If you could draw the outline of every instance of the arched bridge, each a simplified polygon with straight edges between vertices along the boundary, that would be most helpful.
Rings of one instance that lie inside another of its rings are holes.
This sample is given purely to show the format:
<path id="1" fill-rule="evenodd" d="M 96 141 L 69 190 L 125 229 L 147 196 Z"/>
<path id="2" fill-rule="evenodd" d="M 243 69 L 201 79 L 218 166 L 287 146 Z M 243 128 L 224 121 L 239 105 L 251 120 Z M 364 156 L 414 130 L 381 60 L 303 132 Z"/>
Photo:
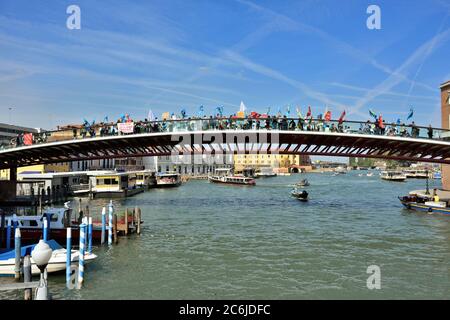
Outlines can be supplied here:
<path id="1" fill-rule="evenodd" d="M 119 134 L 115 124 L 104 124 L 94 128 L 93 137 L 81 137 L 79 133 L 80 128 L 70 128 L 45 133 L 43 140 L 38 142 L 38 137 L 34 137 L 34 144 L 11 147 L 0 151 L 0 169 L 39 164 L 65 162 L 83 160 L 137 156 L 184 155 L 203 154 L 214 155 L 243 153 L 292 154 L 377 158 L 442 163 L 450 164 L 450 142 L 442 139 L 448 135 L 448 130 L 434 129 L 430 132 L 429 128 L 405 126 L 388 125 L 383 129 L 369 123 L 350 121 L 340 122 L 334 121 L 291 119 L 278 119 L 276 123 L 272 123 L 272 119 L 227 119 L 182 120 L 144 123 L 137 123 L 131 134 Z"/>

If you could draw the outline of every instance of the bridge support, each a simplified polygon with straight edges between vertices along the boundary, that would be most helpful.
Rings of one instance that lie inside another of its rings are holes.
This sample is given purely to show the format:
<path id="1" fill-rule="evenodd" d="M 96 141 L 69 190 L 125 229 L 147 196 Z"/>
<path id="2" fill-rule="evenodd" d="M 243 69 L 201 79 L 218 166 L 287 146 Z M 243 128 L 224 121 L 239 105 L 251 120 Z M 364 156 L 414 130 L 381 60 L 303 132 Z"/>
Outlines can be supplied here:
<path id="1" fill-rule="evenodd" d="M 17 193 L 17 167 L 12 167 L 8 169 L 10 170 L 9 177 L 9 182 L 8 180 L 4 180 L 0 181 L 0 203 L 11 200 L 15 198 Z"/>
<path id="2" fill-rule="evenodd" d="M 440 85 L 441 93 L 441 116 L 442 128 L 450 128 L 450 80 Z M 450 165 L 443 164 L 441 169 L 442 183 L 442 188 L 445 190 L 450 190 Z"/>
<path id="3" fill-rule="evenodd" d="M 12 181 L 17 181 L 17 167 L 13 167 L 9 168 L 10 173 L 9 174 L 9 180 Z"/>

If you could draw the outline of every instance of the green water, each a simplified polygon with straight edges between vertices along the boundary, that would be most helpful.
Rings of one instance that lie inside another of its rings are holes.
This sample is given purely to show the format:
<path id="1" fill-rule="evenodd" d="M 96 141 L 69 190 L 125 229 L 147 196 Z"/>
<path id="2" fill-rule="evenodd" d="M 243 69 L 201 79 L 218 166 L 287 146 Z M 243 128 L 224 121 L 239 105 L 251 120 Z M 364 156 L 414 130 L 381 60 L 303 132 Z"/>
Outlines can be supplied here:
<path id="1" fill-rule="evenodd" d="M 55 299 L 303 299 L 430 298 L 447 299 L 450 295 L 450 217 L 407 211 L 402 208 L 396 196 L 424 187 L 424 180 L 412 180 L 402 183 L 382 181 L 376 173 L 373 177 L 359 177 L 357 171 L 344 175 L 308 174 L 259 179 L 256 187 L 247 187 L 212 184 L 205 181 L 191 181 L 175 189 L 154 189 L 124 200 L 115 201 L 117 208 L 138 206 L 142 208 L 144 224 L 141 236 L 121 237 L 117 246 L 95 248 L 98 259 L 86 268 L 83 290 L 69 290 L 64 287 L 64 275 L 49 275 L 49 285 Z M 310 202 L 304 203 L 290 197 L 290 185 L 305 177 L 310 181 Z M 381 270 L 381 290 L 369 290 L 366 285 L 367 269 L 371 265 L 378 265 Z M 0 299 L 22 298 L 22 293 L 0 292 Z M 100 208 L 106 201 L 91 201 L 92 210 L 100 214 Z M 430 184 L 439 184 L 438 179 Z"/>

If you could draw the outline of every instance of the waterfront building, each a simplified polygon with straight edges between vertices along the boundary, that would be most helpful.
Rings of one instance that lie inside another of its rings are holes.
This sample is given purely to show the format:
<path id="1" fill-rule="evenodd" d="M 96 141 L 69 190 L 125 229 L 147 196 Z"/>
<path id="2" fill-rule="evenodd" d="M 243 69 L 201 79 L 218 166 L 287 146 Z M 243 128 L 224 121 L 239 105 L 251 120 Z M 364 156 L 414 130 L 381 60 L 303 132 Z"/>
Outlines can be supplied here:
<path id="1" fill-rule="evenodd" d="M 216 158 L 207 155 L 181 156 L 172 155 L 170 156 L 166 156 L 144 157 L 143 160 L 145 168 L 161 173 L 162 172 L 176 172 L 182 175 L 188 175 L 192 176 L 201 175 L 206 175 L 214 172 L 215 169 L 220 168 L 233 168 L 233 155 L 224 155 L 220 161 Z"/>
<path id="2" fill-rule="evenodd" d="M 450 80 L 440 85 L 441 93 L 441 119 L 442 123 L 441 124 L 443 129 L 450 129 Z M 450 165 L 442 165 L 442 188 L 445 190 L 450 190 Z M 450 139 L 450 137 L 445 137 L 446 139 Z"/>
<path id="3" fill-rule="evenodd" d="M 144 169 L 144 163 L 142 157 L 126 157 L 128 158 L 108 159 L 97 159 L 91 160 L 75 161 L 70 164 L 70 171 L 86 171 L 105 170 L 128 171 L 138 171 Z"/>
<path id="4" fill-rule="evenodd" d="M 17 167 L 17 174 L 40 174 L 47 173 L 66 172 L 70 172 L 70 163 L 66 162 L 62 162 L 64 163 L 45 164 L 29 166 L 21 167 Z M 0 180 L 9 180 L 9 169 L 5 169 L 0 171 Z"/>
<path id="5" fill-rule="evenodd" d="M 273 168 L 273 172 L 279 173 L 296 172 L 303 171 L 311 169 L 311 162 L 309 156 L 303 155 L 292 155 L 270 154 L 238 154 L 233 156 L 233 160 L 234 164 L 235 172 L 241 172 L 247 168 L 251 168 L 258 170 L 269 167 Z"/>

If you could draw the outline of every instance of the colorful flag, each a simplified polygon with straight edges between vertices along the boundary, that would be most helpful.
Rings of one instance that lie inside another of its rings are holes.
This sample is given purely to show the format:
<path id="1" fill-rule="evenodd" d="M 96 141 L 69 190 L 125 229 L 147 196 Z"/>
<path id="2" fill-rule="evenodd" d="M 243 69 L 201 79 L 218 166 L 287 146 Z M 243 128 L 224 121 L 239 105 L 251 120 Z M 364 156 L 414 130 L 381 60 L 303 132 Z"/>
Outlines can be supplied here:
<path id="1" fill-rule="evenodd" d="M 150 121 L 155 121 L 156 118 L 154 114 L 150 108 L 148 113 L 147 120 Z"/>
<path id="2" fill-rule="evenodd" d="M 267 113 L 265 114 L 269 115 L 270 113 L 271 108 L 269 107 L 268 106 Z"/>
<path id="3" fill-rule="evenodd" d="M 312 107 L 308 106 L 308 111 L 306 115 L 306 118 L 310 118 L 308 117 L 312 118 L 312 115 L 311 108 Z"/>
<path id="4" fill-rule="evenodd" d="M 378 119 L 378 124 L 380 128 L 384 128 L 384 125 L 381 114 Z"/>
<path id="5" fill-rule="evenodd" d="M 184 119 L 187 115 L 186 110 L 183 108 L 181 111 L 181 117 Z"/>
<path id="6" fill-rule="evenodd" d="M 324 118 L 325 118 L 326 121 L 330 121 L 331 119 L 331 112 L 329 109 L 325 114 Z"/>
<path id="7" fill-rule="evenodd" d="M 301 120 L 303 118 L 300 107 L 297 107 L 296 110 L 298 116 Z"/>
<path id="8" fill-rule="evenodd" d="M 240 106 L 240 110 L 238 111 L 245 113 L 246 109 L 246 107 L 243 102 L 244 101 L 241 101 Z"/>
<path id="9" fill-rule="evenodd" d="M 410 111 L 408 115 L 407 120 L 408 120 L 413 117 L 414 111 L 412 107 L 411 106 Z"/>
<path id="10" fill-rule="evenodd" d="M 197 114 L 199 117 L 203 117 L 204 115 L 204 108 L 202 104 L 200 107 L 199 105 L 199 109 Z"/>
<path id="11" fill-rule="evenodd" d="M 162 113 L 162 120 L 168 120 L 170 116 L 169 112 L 166 112 Z"/>
<path id="12" fill-rule="evenodd" d="M 223 115 L 223 108 L 225 107 L 221 106 L 218 106 L 220 107 L 216 107 L 216 110 L 220 117 L 224 116 Z"/>
<path id="13" fill-rule="evenodd" d="M 344 110 L 341 115 L 338 121 L 339 125 L 340 123 L 341 125 L 344 120 L 346 113 L 346 111 Z"/>
<path id="14" fill-rule="evenodd" d="M 370 109 L 369 108 L 369 113 L 376 121 L 378 117 L 376 113 Z"/>
<path id="15" fill-rule="evenodd" d="M 33 134 L 31 133 L 25 133 L 23 136 L 23 141 L 24 145 L 32 145 L 33 143 Z"/>
<path id="16" fill-rule="evenodd" d="M 290 117 L 290 106 L 288 105 L 287 107 L 286 116 L 289 117 Z"/>

